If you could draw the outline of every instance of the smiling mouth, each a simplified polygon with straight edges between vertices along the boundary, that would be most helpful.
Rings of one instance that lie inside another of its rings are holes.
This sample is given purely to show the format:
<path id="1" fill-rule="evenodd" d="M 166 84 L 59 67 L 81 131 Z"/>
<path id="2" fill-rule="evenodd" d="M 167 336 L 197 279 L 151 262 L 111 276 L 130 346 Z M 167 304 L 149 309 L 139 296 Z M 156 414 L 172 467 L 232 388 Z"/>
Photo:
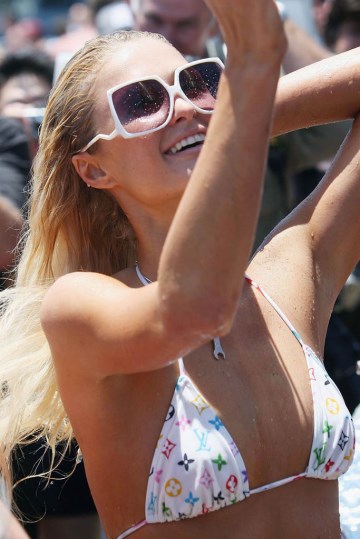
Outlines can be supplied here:
<path id="1" fill-rule="evenodd" d="M 170 155 L 174 155 L 190 148 L 191 148 L 202 145 L 205 139 L 205 135 L 203 134 L 195 134 L 197 135 L 190 136 L 183 139 L 176 144 L 167 151 L 166 154 Z"/>

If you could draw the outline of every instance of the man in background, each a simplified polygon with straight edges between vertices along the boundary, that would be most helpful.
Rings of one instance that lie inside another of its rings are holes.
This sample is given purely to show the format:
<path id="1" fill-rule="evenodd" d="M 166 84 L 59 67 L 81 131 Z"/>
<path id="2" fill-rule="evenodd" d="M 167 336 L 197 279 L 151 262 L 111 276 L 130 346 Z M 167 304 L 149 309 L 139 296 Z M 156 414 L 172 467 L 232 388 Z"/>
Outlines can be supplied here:
<path id="1" fill-rule="evenodd" d="M 207 48 L 207 42 L 218 34 L 218 30 L 217 25 L 210 11 L 202 0 L 130 0 L 130 6 L 133 12 L 135 21 L 135 29 L 153 32 L 161 34 L 180 51 L 183 55 L 193 57 L 204 57 L 208 55 Z"/>
<path id="2" fill-rule="evenodd" d="M 23 222 L 22 210 L 26 200 L 26 187 L 31 166 L 31 162 L 37 150 L 37 144 L 38 130 L 52 84 L 53 70 L 53 62 L 48 56 L 37 49 L 30 48 L 5 54 L 0 64 L 0 282 L 0 289 L 5 283 L 5 271 L 11 268 L 14 257 L 14 250 L 18 240 L 18 235 Z"/>

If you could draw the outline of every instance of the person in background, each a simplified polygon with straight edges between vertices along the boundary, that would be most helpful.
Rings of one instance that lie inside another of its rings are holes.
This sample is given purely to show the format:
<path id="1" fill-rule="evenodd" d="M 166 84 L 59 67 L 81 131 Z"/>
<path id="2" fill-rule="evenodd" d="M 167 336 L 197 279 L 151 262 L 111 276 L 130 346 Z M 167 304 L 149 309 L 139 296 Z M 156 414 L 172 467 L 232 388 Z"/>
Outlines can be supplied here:
<path id="1" fill-rule="evenodd" d="M 219 44 L 222 40 L 219 29 L 206 4 L 203 0 L 129 0 L 129 4 L 132 10 L 135 21 L 134 28 L 143 31 L 157 32 L 163 35 L 187 57 L 204 57 L 217 54 L 220 58 L 224 58 L 225 50 Z M 288 41 L 288 47 L 283 62 L 283 69 L 287 73 L 329 56 L 329 51 L 310 38 L 306 32 L 286 15 L 284 10 L 284 25 Z"/>
<path id="2" fill-rule="evenodd" d="M 94 15 L 91 3 L 88 1 L 83 2 L 74 2 L 70 7 L 68 11 L 64 32 L 57 36 L 44 39 L 42 46 L 43 50 L 50 55 L 55 60 L 59 57 L 63 57 L 70 56 L 80 48 L 88 40 L 94 37 L 98 34 L 94 19 Z"/>
<path id="3" fill-rule="evenodd" d="M 360 0 L 333 0 L 323 31 L 324 40 L 327 46 L 336 53 L 340 53 L 360 46 Z"/>
<path id="4" fill-rule="evenodd" d="M 315 24 L 318 31 L 318 35 L 321 36 L 323 35 L 323 31 L 328 18 L 328 16 L 332 6 L 333 0 L 313 0 L 313 4 L 312 11 Z"/>
<path id="5" fill-rule="evenodd" d="M 18 119 L 0 115 L 0 290 L 11 283 L 9 273 L 15 261 L 15 250 L 23 223 L 23 208 L 26 198 L 26 188 L 31 165 L 31 159 L 29 149 L 28 137 Z"/>
<path id="6" fill-rule="evenodd" d="M 219 32 L 215 19 L 203 0 L 130 0 L 130 6 L 133 12 L 135 21 L 134 28 L 138 30 L 154 32 L 161 34 L 183 54 L 188 57 L 208 57 L 207 42 Z"/>
<path id="7" fill-rule="evenodd" d="M 133 15 L 128 3 L 123 0 L 116 0 L 114 1 L 93 3 L 96 5 L 95 18 L 95 23 L 99 34 L 111 33 L 115 31 L 132 29 L 134 25 Z"/>
<path id="8" fill-rule="evenodd" d="M 14 20 L 10 19 L 8 23 L 5 27 L 2 43 L 2 54 L 12 53 L 28 48 L 36 48 L 41 49 L 43 40 L 43 27 L 41 21 L 35 18 L 26 17 L 18 20 Z"/>
<path id="9" fill-rule="evenodd" d="M 15 118 L 21 122 L 28 137 L 30 154 L 33 158 L 37 150 L 38 130 L 40 126 L 53 81 L 54 63 L 50 56 L 42 51 L 32 48 L 28 48 L 5 54 L 0 62 L 0 115 Z"/>
<path id="10" fill-rule="evenodd" d="M 83 46 L 86 41 L 100 34 L 110 33 L 117 30 L 128 29 L 132 28 L 134 23 L 132 13 L 127 2 L 119 0 L 85 0 L 85 2 L 76 2 L 69 9 L 66 27 L 64 32 L 59 36 L 44 40 L 43 47 L 55 60 L 54 80 L 56 80 L 59 74 L 65 65 L 77 50 Z"/>
<path id="11" fill-rule="evenodd" d="M 52 85 L 53 69 L 53 63 L 50 57 L 37 49 L 29 48 L 5 54 L 0 62 L 0 203 L 0 268 L 2 285 L 4 287 L 6 271 L 11 269 L 14 259 L 14 251 L 23 220 L 23 209 L 26 199 L 26 188 L 32 160 L 37 150 L 38 131 Z"/>

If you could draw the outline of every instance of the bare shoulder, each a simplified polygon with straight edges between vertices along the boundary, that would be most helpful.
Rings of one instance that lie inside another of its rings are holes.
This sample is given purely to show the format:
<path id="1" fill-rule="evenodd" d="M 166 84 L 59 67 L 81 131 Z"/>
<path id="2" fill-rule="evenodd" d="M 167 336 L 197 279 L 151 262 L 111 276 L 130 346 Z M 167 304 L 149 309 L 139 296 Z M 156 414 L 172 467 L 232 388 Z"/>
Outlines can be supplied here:
<path id="1" fill-rule="evenodd" d="M 117 343 L 121 340 L 121 320 L 125 317 L 127 301 L 125 295 L 131 293 L 130 288 L 115 278 L 97 273 L 85 272 L 75 272 L 59 278 L 50 288 L 45 295 L 42 305 L 40 315 L 41 324 L 50 347 L 53 359 L 59 370 L 70 368 L 73 373 L 77 370 L 81 372 L 85 365 L 97 365 L 103 357 L 102 366 L 106 372 L 107 346 L 112 348 L 112 354 L 115 347 L 114 340 L 116 335 Z"/>
<path id="2" fill-rule="evenodd" d="M 42 305 L 41 314 L 41 322 L 44 328 L 49 328 L 57 323 L 65 322 L 66 320 L 74 322 L 90 315 L 91 311 L 98 308 L 99 302 L 106 301 L 107 297 L 116 294 L 124 293 L 128 288 L 120 281 L 112 277 L 97 273 L 89 272 L 74 272 L 65 275 L 56 280 L 54 284 L 50 287 L 45 296 Z"/>
<path id="3" fill-rule="evenodd" d="M 113 375 L 135 373 L 157 369 L 175 360 L 183 351 L 183 347 L 189 348 L 189 343 L 181 332 L 176 328 L 169 332 L 162 315 L 157 282 L 144 286 L 129 277 L 129 272 L 114 277 L 93 273 L 80 272 L 70 274 L 58 279 L 49 290 L 44 299 L 40 315 L 43 329 L 51 350 L 52 356 L 58 372 L 77 374 L 81 379 L 83 371 L 98 379 Z"/>

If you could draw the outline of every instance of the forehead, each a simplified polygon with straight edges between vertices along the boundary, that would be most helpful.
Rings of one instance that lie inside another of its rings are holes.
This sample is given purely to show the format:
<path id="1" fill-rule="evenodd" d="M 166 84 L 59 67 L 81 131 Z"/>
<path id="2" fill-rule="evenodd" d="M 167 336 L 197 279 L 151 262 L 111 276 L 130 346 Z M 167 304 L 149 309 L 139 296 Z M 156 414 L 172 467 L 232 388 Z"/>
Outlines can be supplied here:
<path id="1" fill-rule="evenodd" d="M 149 13 L 154 14 L 165 20 L 177 21 L 178 20 L 187 19 L 197 17 L 210 16 L 210 13 L 203 0 L 141 0 L 140 3 L 139 12 L 145 14 Z"/>
<path id="2" fill-rule="evenodd" d="M 106 102 L 106 91 L 110 88 L 127 81 L 134 79 L 153 75 L 157 75 L 172 83 L 174 70 L 185 63 L 184 57 L 173 47 L 168 43 L 149 38 L 145 38 L 125 43 L 120 43 L 119 46 L 112 50 L 106 58 L 104 65 L 97 75 L 95 82 L 95 91 L 98 97 L 98 105 L 102 102 Z"/>

